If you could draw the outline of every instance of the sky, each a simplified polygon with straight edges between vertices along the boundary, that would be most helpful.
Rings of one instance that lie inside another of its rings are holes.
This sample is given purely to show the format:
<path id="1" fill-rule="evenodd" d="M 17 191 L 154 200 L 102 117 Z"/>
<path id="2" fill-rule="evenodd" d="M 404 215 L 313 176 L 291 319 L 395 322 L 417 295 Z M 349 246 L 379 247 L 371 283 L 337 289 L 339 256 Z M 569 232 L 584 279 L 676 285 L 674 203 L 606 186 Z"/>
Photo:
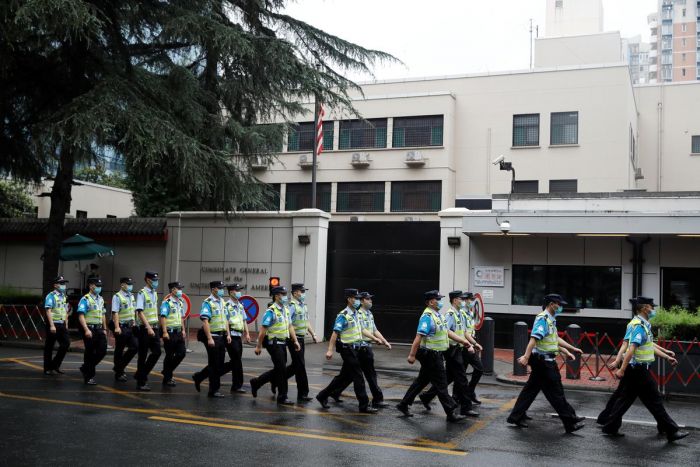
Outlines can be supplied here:
<path id="1" fill-rule="evenodd" d="M 389 52 L 402 61 L 403 65 L 377 65 L 374 70 L 374 79 L 397 79 L 411 77 L 436 76 L 495 71 L 525 69 L 529 68 L 529 20 L 540 27 L 540 37 L 544 34 L 546 0 L 296 0 L 289 3 L 285 12 L 335 35 L 368 48 Z M 641 34 L 643 40 L 649 40 L 648 14 L 656 10 L 657 0 L 603 0 L 605 31 L 620 31 L 623 38 Z M 372 76 L 354 75 L 351 79 L 362 81 L 373 80 Z"/>

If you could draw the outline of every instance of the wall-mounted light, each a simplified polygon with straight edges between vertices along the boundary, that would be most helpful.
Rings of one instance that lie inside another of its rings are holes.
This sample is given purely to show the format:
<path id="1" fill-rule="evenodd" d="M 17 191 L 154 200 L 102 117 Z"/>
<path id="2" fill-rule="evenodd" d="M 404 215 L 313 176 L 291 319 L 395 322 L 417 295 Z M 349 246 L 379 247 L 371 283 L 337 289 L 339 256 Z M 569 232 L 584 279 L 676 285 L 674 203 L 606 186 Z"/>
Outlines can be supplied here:
<path id="1" fill-rule="evenodd" d="M 448 245 L 452 247 L 457 247 L 461 245 L 461 238 L 457 236 L 449 236 L 447 239 Z"/>
<path id="2" fill-rule="evenodd" d="M 310 243 L 310 235 L 306 234 L 303 234 L 298 236 L 298 240 L 301 245 L 309 245 Z"/>

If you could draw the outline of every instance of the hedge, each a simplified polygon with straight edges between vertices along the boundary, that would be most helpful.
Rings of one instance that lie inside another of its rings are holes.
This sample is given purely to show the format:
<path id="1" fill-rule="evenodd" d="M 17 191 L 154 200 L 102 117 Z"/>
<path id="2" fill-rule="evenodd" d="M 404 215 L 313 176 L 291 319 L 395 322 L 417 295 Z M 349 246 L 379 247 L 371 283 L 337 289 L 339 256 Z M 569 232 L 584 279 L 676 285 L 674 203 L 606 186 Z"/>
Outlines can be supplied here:
<path id="1" fill-rule="evenodd" d="M 651 320 L 652 328 L 659 339 L 664 339 L 668 340 L 675 339 L 686 341 L 691 341 L 700 337 L 700 308 L 693 313 L 688 310 L 678 306 L 674 306 L 669 309 L 657 308 L 657 315 Z"/>

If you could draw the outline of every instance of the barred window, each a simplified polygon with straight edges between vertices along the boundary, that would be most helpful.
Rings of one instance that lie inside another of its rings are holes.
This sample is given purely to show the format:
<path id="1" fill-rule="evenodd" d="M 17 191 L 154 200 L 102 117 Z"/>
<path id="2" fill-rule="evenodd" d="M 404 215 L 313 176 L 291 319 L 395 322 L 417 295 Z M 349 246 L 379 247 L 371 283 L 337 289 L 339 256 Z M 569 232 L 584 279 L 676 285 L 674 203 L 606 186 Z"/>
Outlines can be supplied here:
<path id="1" fill-rule="evenodd" d="M 313 151 L 315 137 L 314 126 L 314 122 L 299 123 L 290 129 L 288 135 L 288 151 Z M 334 121 L 323 121 L 323 147 L 324 151 L 333 150 L 334 125 Z"/>
<path id="2" fill-rule="evenodd" d="M 338 183 L 337 188 L 337 212 L 383 212 L 385 199 L 385 182 L 349 182 L 347 183 Z"/>
<path id="3" fill-rule="evenodd" d="M 311 208 L 311 197 L 312 187 L 311 183 L 291 183 L 286 185 L 285 211 L 293 211 L 307 208 Z M 317 183 L 316 205 L 317 208 L 330 213 L 331 197 L 331 183 Z"/>
<path id="4" fill-rule="evenodd" d="M 694 154 L 700 154 L 700 135 L 695 135 L 693 136 L 692 137 L 692 143 L 691 152 Z"/>
<path id="5" fill-rule="evenodd" d="M 443 115 L 437 115 L 435 116 L 405 117 L 398 117 L 393 119 L 393 127 L 392 146 L 396 148 L 403 147 L 443 146 Z"/>
<path id="6" fill-rule="evenodd" d="M 549 193 L 577 193 L 577 179 L 565 179 L 563 180 L 549 180 Z"/>
<path id="7" fill-rule="evenodd" d="M 538 180 L 520 180 L 513 183 L 513 193 L 538 193 Z"/>
<path id="8" fill-rule="evenodd" d="M 555 145 L 578 144 L 578 112 L 560 112 L 551 114 L 551 135 L 550 144 Z"/>
<path id="9" fill-rule="evenodd" d="M 524 146 L 539 146 L 539 132 L 540 118 L 539 114 L 522 114 L 522 115 L 513 115 L 513 147 Z"/>
<path id="10" fill-rule="evenodd" d="M 438 212 L 441 208 L 441 181 L 411 181 L 407 182 L 391 182 L 391 212 Z"/>
<path id="11" fill-rule="evenodd" d="M 379 118 L 381 119 L 357 120 L 346 120 L 340 122 L 339 139 L 339 149 L 385 148 L 387 144 L 387 118 Z"/>

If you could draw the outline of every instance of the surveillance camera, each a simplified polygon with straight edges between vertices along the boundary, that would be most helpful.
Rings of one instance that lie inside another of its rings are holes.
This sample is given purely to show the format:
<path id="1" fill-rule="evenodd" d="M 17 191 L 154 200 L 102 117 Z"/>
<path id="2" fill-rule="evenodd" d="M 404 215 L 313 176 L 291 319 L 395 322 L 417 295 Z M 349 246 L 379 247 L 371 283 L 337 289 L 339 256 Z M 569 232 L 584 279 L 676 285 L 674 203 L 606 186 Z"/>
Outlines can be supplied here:
<path id="1" fill-rule="evenodd" d="M 499 226 L 500 229 L 503 234 L 507 234 L 510 232 L 511 228 L 510 222 L 506 220 L 506 221 L 501 222 Z"/>
<path id="2" fill-rule="evenodd" d="M 504 155 L 499 155 L 497 158 L 492 161 L 493 166 L 494 165 L 497 165 L 502 162 L 503 162 L 505 158 Z"/>

